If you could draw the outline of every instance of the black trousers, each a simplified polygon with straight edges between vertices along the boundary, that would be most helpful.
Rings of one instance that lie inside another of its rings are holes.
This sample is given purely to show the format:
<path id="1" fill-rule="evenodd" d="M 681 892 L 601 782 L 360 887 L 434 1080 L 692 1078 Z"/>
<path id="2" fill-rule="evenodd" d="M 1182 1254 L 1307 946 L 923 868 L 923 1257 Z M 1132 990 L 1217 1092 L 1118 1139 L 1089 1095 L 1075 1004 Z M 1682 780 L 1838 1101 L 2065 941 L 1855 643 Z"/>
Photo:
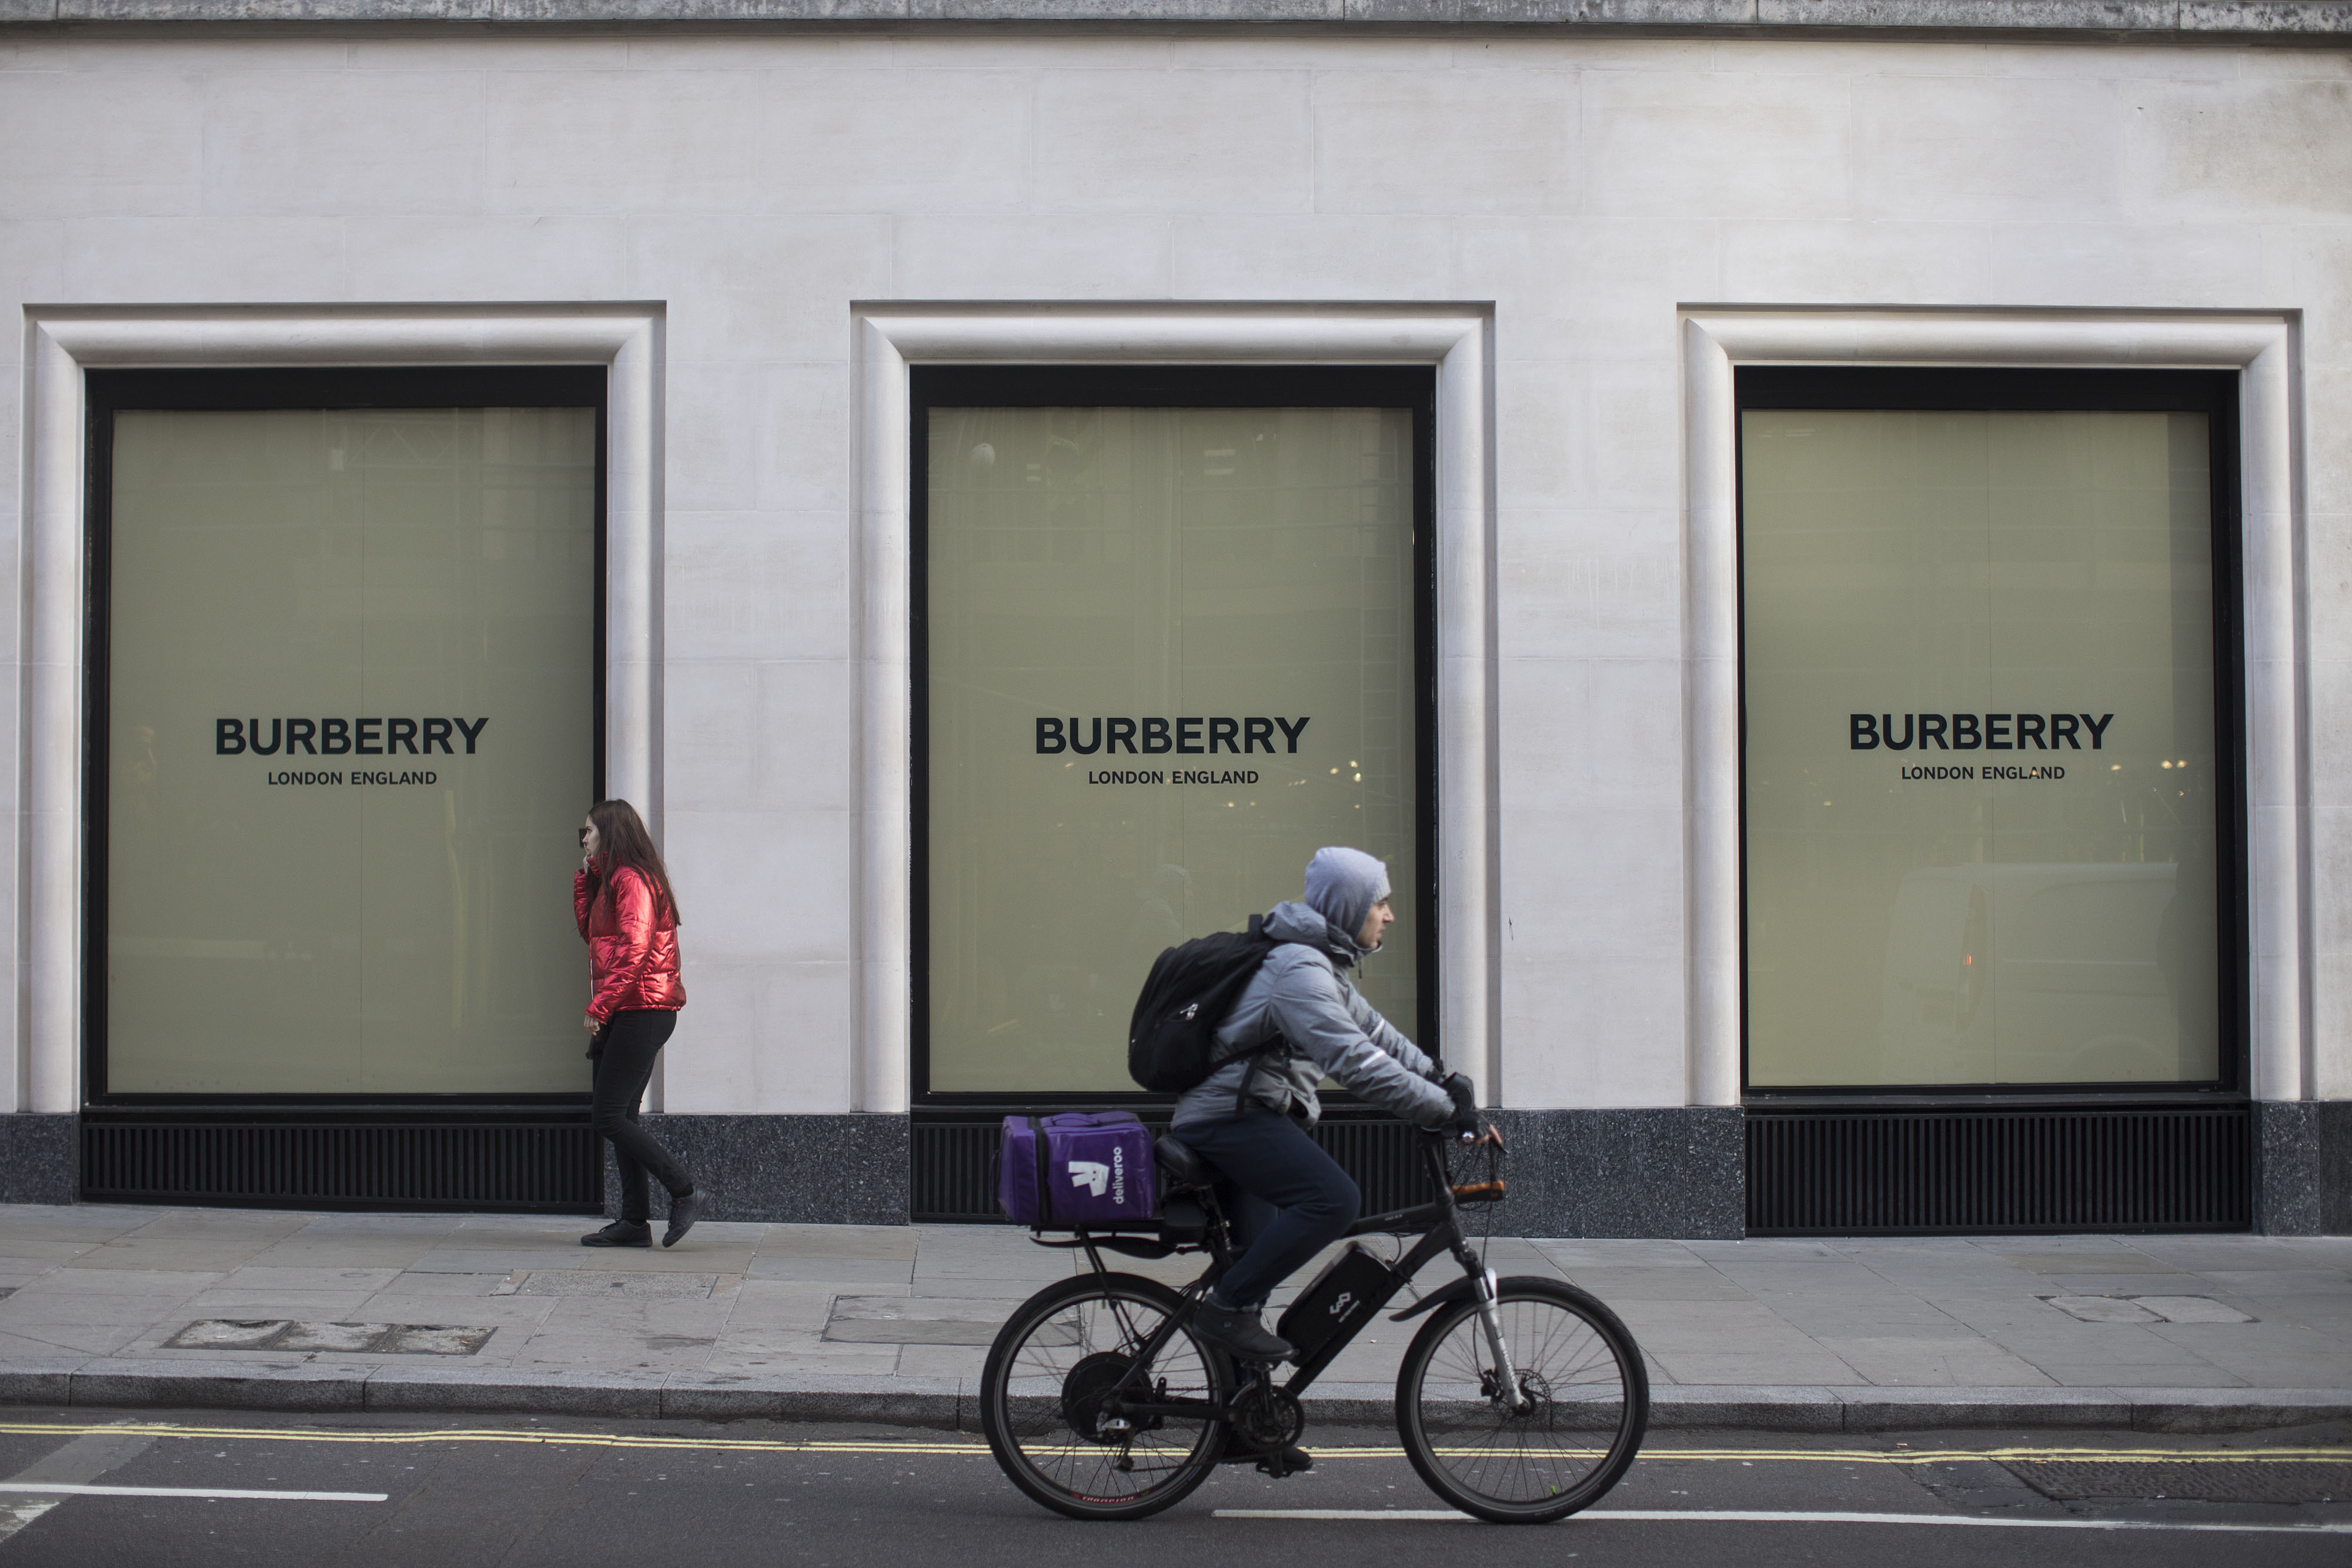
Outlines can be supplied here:
<path id="1" fill-rule="evenodd" d="M 1235 1241 L 1244 1251 L 1215 1286 L 1218 1295 L 1231 1305 L 1253 1311 L 1262 1309 L 1273 1289 L 1329 1243 L 1344 1236 L 1358 1217 L 1361 1200 L 1358 1186 L 1296 1120 L 1264 1104 L 1252 1104 L 1239 1116 L 1173 1128 L 1176 1138 L 1199 1153 L 1227 1178 L 1219 1187 L 1221 1202 L 1232 1201 L 1236 1211 Z"/>
<path id="2" fill-rule="evenodd" d="M 592 1124 L 596 1133 L 612 1144 L 622 1186 L 622 1220 L 640 1224 L 649 1222 L 648 1172 L 659 1180 L 674 1199 L 694 1190 L 692 1179 L 676 1159 L 638 1124 L 640 1104 L 657 1055 L 675 1028 L 676 1013 L 670 1009 L 635 1009 L 614 1013 L 602 1035 L 593 1086 Z"/>

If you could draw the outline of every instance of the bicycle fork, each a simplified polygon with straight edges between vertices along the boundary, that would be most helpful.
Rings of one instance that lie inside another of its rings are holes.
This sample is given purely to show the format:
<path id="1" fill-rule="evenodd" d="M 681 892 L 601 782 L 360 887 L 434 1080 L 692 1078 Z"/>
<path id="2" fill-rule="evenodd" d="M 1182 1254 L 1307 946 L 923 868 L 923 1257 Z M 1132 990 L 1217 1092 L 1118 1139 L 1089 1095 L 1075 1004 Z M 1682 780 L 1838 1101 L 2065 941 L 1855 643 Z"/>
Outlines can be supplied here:
<path id="1" fill-rule="evenodd" d="M 1494 1363 L 1503 1401 L 1512 1415 L 1524 1414 L 1534 1402 L 1522 1389 L 1506 1342 L 1499 1312 L 1499 1293 L 1496 1277 L 1491 1269 L 1480 1269 L 1473 1278 L 1473 1290 L 1477 1312 Z"/>

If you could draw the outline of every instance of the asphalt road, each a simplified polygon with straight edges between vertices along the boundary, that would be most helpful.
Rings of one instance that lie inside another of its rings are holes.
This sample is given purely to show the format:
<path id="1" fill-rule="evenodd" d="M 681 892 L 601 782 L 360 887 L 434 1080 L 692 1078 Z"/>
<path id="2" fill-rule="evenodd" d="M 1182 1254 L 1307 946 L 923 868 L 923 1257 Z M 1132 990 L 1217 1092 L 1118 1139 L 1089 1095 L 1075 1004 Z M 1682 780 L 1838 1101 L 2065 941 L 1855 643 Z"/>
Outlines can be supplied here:
<path id="1" fill-rule="evenodd" d="M 1279 1481 L 1231 1467 L 1173 1511 L 1140 1524 L 1080 1524 L 1044 1512 L 1015 1493 L 974 1437 L 904 1429 L 735 1423 L 268 1416 L 0 1407 L 0 1566 L 176 1568 L 182 1564 L 560 1565 L 787 1563 L 860 1568 L 1013 1568 L 1119 1562 L 1280 1562 L 1287 1568 L 1366 1568 L 1461 1552 L 1484 1564 L 1592 1563 L 1682 1568 L 1691 1561 L 1969 1568 L 2063 1552 L 2069 1564 L 2143 1568 L 2352 1562 L 2352 1428 L 2195 1439 L 2091 1432 L 1796 1437 L 1750 1433 L 1657 1434 L 1625 1481 L 1591 1513 L 1549 1527 L 1486 1527 L 1438 1509 L 1383 1430 L 1313 1432 L 1317 1470 Z"/>

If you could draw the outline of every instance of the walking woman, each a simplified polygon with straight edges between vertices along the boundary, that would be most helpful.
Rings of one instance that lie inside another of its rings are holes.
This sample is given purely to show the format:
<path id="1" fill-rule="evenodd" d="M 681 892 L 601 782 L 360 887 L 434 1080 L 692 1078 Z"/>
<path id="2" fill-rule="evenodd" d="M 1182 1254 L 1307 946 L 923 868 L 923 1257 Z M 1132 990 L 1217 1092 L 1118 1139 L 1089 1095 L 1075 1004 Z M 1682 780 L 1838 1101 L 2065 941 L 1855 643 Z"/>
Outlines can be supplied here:
<path id="1" fill-rule="evenodd" d="M 636 810 L 625 800 L 605 800 L 592 807 L 580 834 L 583 862 L 574 880 L 574 916 L 592 956 L 593 994 L 585 1017 L 594 1070 L 592 1119 L 595 1132 L 612 1143 L 622 1185 L 622 1218 L 581 1239 L 590 1247 L 650 1247 L 647 1173 L 659 1179 L 671 1197 L 663 1246 L 674 1246 L 694 1225 L 705 1200 L 686 1171 L 638 1123 L 639 1107 L 657 1054 L 670 1035 L 686 998 L 680 977 L 677 908 L 667 870 Z"/>

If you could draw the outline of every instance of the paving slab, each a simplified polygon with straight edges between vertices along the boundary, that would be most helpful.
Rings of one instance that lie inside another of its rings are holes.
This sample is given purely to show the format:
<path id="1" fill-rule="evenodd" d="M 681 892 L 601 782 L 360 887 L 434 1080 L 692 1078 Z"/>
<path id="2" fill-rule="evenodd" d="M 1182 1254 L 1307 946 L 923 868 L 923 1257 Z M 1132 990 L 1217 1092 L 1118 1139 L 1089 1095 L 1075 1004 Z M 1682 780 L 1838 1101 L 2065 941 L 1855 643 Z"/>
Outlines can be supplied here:
<path id="1" fill-rule="evenodd" d="M 1081 1253 L 1041 1248 L 1011 1228 L 703 1225 L 677 1249 L 583 1249 L 580 1217 L 331 1214 L 0 1205 L 0 1400 L 322 1410 L 359 1408 L 877 1419 L 971 1428 L 985 1343 L 1016 1301 L 1087 1267 Z M 1725 1243 L 1648 1239 L 1491 1239 L 1486 1256 L 1497 1271 L 1571 1279 L 1614 1306 L 1643 1344 L 1660 1427 L 1715 1424 L 1790 1430 L 2074 1424 L 2219 1432 L 2352 1414 L 2352 1243 L 2344 1239 L 2084 1237 L 1774 1239 Z M 1386 1421 L 1397 1362 L 1417 1325 L 1380 1322 L 1340 1356 L 1308 1396 L 1318 1416 Z M 246 1351 L 168 1343 L 198 1320 L 304 1322 L 308 1330 Z M 453 1354 L 401 1354 L 381 1336 L 335 1325 L 427 1324 Z M 1198 1258 L 1112 1261 L 1114 1267 L 1178 1286 L 1198 1276 Z M 1338 1249 L 1330 1249 L 1276 1294 L 1276 1314 Z M 1441 1286 L 1452 1267 L 1441 1259 L 1415 1284 L 1422 1293 Z M 2092 1322 L 2052 1304 L 2051 1296 L 2087 1305 Z"/>

